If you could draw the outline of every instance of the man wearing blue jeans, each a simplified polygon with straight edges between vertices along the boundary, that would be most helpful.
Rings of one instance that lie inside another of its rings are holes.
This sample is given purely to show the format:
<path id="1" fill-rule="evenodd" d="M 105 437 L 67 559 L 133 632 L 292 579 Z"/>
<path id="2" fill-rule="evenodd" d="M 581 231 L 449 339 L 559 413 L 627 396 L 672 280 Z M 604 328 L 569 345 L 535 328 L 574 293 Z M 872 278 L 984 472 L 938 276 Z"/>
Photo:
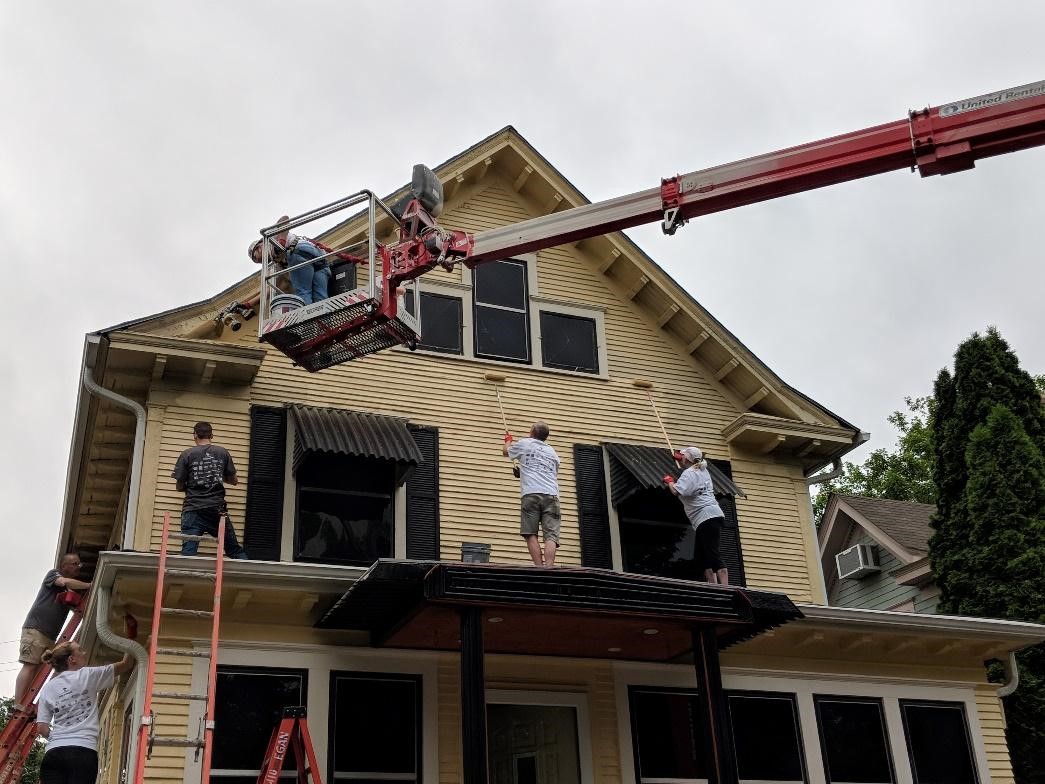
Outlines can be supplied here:
<path id="1" fill-rule="evenodd" d="M 235 467 L 230 454 L 225 448 L 212 443 L 213 431 L 209 422 L 196 422 L 193 431 L 194 447 L 186 450 L 179 456 L 171 475 L 175 480 L 177 489 L 185 492 L 181 521 L 181 529 L 183 534 L 217 536 L 220 516 L 226 512 L 225 495 L 225 484 L 236 485 L 238 481 Z M 246 559 L 247 555 L 238 541 L 231 521 L 226 517 L 224 537 L 224 551 L 226 556 L 237 559 Z M 186 540 L 182 543 L 181 554 L 191 556 L 197 554 L 198 542 Z"/>
<path id="2" fill-rule="evenodd" d="M 315 244 L 312 240 L 293 234 L 288 231 L 283 231 L 272 238 L 269 245 L 272 257 L 279 268 L 287 269 L 299 264 L 303 265 L 288 272 L 293 293 L 302 299 L 305 306 L 328 298 L 331 271 L 326 257 L 328 253 Z M 262 240 L 256 240 L 248 247 L 248 254 L 255 263 L 261 264 L 263 251 Z M 288 223 L 290 219 L 284 215 L 279 218 L 276 225 Z M 308 261 L 319 259 L 311 264 L 303 263 Z"/>

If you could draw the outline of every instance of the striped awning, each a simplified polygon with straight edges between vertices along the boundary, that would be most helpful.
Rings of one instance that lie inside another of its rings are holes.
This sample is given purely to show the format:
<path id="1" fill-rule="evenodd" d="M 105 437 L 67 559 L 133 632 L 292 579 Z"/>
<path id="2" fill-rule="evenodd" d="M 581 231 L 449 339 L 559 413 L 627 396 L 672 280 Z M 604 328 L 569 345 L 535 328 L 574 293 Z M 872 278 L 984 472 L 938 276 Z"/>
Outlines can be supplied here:
<path id="1" fill-rule="evenodd" d="M 412 465 L 420 463 L 423 459 L 411 433 L 406 419 L 341 409 L 291 405 L 289 409 L 295 436 L 293 466 L 295 472 L 308 454 L 315 453 L 349 455 Z"/>
<path id="2" fill-rule="evenodd" d="M 614 505 L 619 504 L 639 490 L 664 487 L 663 478 L 666 474 L 678 475 L 679 470 L 669 449 L 605 441 L 604 446 L 610 455 L 611 483 L 611 492 Z M 709 461 L 708 470 L 711 476 L 715 494 L 719 496 L 735 496 L 746 497 L 743 491 L 721 470 Z"/>

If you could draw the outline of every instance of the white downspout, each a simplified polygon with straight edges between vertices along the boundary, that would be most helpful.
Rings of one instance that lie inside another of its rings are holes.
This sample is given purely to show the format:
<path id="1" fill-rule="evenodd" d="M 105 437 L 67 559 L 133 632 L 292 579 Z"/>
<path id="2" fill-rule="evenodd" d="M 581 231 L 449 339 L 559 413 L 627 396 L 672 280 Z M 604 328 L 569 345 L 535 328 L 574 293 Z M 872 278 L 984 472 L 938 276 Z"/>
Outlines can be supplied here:
<path id="1" fill-rule="evenodd" d="M 1003 660 L 1002 664 L 1006 677 L 1006 681 L 1001 687 L 997 689 L 997 695 L 1001 698 L 1007 697 L 1014 693 L 1019 685 L 1019 671 L 1015 652 L 1010 651 L 1007 662 Z"/>
<path id="2" fill-rule="evenodd" d="M 106 399 L 121 407 L 129 409 L 135 414 L 136 424 L 132 457 L 123 535 L 121 546 L 124 550 L 133 549 L 133 539 L 140 486 L 146 419 L 146 411 L 140 404 L 133 400 L 100 386 L 93 378 L 93 369 L 85 364 L 82 379 L 84 387 L 90 392 Z"/>
<path id="3" fill-rule="evenodd" d="M 835 479 L 843 473 L 843 465 L 841 457 L 837 457 L 832 460 L 831 469 L 826 472 L 806 477 L 807 488 Z M 816 561 L 819 581 L 825 605 L 829 604 L 829 600 L 823 567 L 818 551 Z M 868 441 L 870 437 L 869 433 L 860 431 L 854 440 L 854 445 L 858 446 Z M 812 493 L 807 493 L 809 504 L 810 518 L 813 518 Z M 814 543 L 816 540 L 816 535 L 814 531 Z"/>
<path id="4" fill-rule="evenodd" d="M 105 645 L 121 653 L 130 654 L 135 660 L 134 676 L 135 682 L 133 693 L 133 708 L 131 715 L 136 722 L 141 720 L 148 665 L 148 653 L 142 645 L 132 640 L 118 635 L 110 628 L 108 620 L 111 597 L 111 588 L 107 586 L 99 586 L 95 617 L 95 627 L 98 638 Z M 138 727 L 134 726 L 130 732 L 127 758 L 129 766 L 133 766 L 136 756 L 136 749 L 138 738 Z"/>

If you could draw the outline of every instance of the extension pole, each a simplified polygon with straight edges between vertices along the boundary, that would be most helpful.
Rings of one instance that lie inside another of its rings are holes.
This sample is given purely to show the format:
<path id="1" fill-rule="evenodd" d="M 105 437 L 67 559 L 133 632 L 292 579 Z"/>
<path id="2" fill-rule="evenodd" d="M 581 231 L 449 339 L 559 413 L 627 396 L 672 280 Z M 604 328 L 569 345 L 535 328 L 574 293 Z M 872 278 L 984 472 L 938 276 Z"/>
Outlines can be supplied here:
<path id="1" fill-rule="evenodd" d="M 632 385 L 637 388 L 643 389 L 647 392 L 647 396 L 656 418 L 668 448 L 674 459 L 674 452 L 675 452 L 652 395 L 653 384 L 649 381 L 641 379 L 632 380 Z"/>
<path id="2" fill-rule="evenodd" d="M 502 402 L 497 384 L 506 382 L 506 375 L 489 372 L 484 374 L 484 380 L 494 384 L 494 388 L 499 410 L 506 435 L 510 432 L 507 423 Z M 517 460 L 512 461 L 513 466 L 512 468 L 513 476 L 519 479 L 520 473 L 520 469 Z"/>

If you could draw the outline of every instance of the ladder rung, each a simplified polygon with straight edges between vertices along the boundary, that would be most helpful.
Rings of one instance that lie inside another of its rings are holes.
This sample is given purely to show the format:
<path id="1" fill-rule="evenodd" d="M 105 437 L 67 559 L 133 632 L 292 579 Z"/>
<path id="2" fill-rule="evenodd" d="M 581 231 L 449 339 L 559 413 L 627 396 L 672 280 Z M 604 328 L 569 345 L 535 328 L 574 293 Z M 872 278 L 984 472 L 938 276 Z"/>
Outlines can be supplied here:
<path id="1" fill-rule="evenodd" d="M 213 611 L 162 607 L 161 610 L 164 613 L 174 615 L 180 615 L 196 617 L 213 617 Z"/>
<path id="2" fill-rule="evenodd" d="M 167 569 L 164 575 L 171 575 L 204 579 L 213 581 L 216 579 L 216 575 L 212 572 L 196 570 L 176 569 Z"/>
<path id="3" fill-rule="evenodd" d="M 187 534 L 180 532 L 175 532 L 173 531 L 168 534 L 169 538 L 179 539 L 186 541 L 195 541 L 199 542 L 206 541 L 214 541 L 215 538 L 208 535 L 201 535 Z"/>
<path id="4" fill-rule="evenodd" d="M 208 658 L 210 657 L 210 652 L 201 650 L 177 648 L 157 648 L 155 653 L 169 655 Z"/>
<path id="5" fill-rule="evenodd" d="M 208 699 L 208 694 L 197 694 L 182 692 L 154 691 L 152 696 L 165 698 L 204 701 Z"/>
<path id="6" fill-rule="evenodd" d="M 167 736 L 157 736 L 151 739 L 154 746 L 182 747 L 191 748 L 203 748 L 205 745 L 205 741 L 201 739 L 195 739 Z"/>

